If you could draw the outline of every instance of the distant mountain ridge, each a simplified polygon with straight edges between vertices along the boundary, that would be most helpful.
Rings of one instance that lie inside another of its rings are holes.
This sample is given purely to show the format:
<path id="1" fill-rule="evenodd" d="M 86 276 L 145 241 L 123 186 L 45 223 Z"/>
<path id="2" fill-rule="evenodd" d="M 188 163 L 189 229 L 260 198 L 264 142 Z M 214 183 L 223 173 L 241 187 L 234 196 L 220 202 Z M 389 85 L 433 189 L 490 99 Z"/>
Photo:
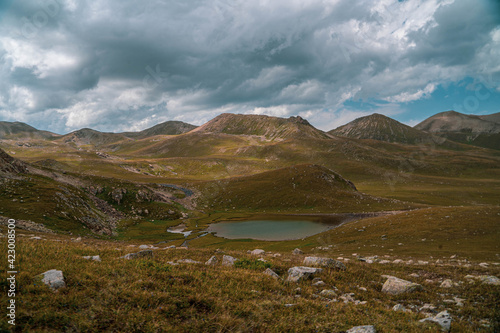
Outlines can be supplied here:
<path id="1" fill-rule="evenodd" d="M 472 145 L 487 148 L 500 150 L 500 113 L 485 115 L 468 115 L 453 111 L 447 111 L 439 113 L 428 118 L 415 126 L 414 128 L 441 136 L 453 141 Z"/>
<path id="2" fill-rule="evenodd" d="M 263 136 L 269 139 L 285 139 L 297 137 L 328 138 L 327 134 L 311 125 L 308 121 L 298 116 L 286 118 L 282 118 L 263 115 L 235 114 L 225 113 L 218 116 L 201 126 L 192 131 L 194 132 L 219 133 L 238 135 L 250 135 Z"/>
<path id="3" fill-rule="evenodd" d="M 57 134 L 46 131 L 42 131 L 35 128 L 31 126 L 21 122 L 10 122 L 0 121 L 0 139 L 17 139 L 21 138 L 42 139 L 47 139 L 59 136 Z"/>
<path id="4" fill-rule="evenodd" d="M 397 143 L 414 144 L 429 141 L 429 135 L 423 132 L 406 125 L 386 116 L 375 113 L 374 114 L 356 119 L 347 124 L 330 131 L 328 133 L 333 135 L 342 136 L 359 139 L 369 139 Z"/>

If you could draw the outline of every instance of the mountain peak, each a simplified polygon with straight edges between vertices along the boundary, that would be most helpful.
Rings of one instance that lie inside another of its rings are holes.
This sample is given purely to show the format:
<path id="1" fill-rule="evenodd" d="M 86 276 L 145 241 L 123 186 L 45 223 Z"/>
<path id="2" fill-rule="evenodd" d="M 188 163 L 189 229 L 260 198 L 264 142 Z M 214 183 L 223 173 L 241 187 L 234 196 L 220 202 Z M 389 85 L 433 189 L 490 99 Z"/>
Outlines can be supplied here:
<path id="1" fill-rule="evenodd" d="M 434 115 L 421 122 L 414 127 L 416 129 L 433 133 L 446 133 L 451 132 L 475 134 L 486 133 L 492 134 L 496 133 L 500 133 L 500 124 L 495 122 L 495 119 L 499 117 L 496 114 L 480 116 L 474 115 L 468 115 L 454 111 L 446 111 Z"/>
<path id="2" fill-rule="evenodd" d="M 382 114 L 374 113 L 374 114 L 358 118 L 347 124 L 330 131 L 328 133 L 333 135 L 342 136 L 359 139 L 370 139 L 382 141 L 413 144 L 427 141 L 427 135 L 423 133 Z"/>
<path id="3" fill-rule="evenodd" d="M 256 115 L 223 113 L 193 131 L 212 133 L 221 133 L 237 135 L 251 135 L 264 136 L 268 139 L 286 139 L 294 137 L 303 137 L 326 138 L 326 134 L 315 128 L 306 120 L 299 116 L 294 116 L 287 118 L 282 118 L 264 115 Z"/>

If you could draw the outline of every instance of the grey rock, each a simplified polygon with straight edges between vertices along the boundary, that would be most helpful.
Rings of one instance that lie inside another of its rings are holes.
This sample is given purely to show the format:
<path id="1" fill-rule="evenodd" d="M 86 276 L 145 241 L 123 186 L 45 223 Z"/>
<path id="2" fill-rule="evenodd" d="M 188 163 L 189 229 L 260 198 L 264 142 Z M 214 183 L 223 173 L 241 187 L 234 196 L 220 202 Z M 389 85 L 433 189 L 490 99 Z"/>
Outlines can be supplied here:
<path id="1" fill-rule="evenodd" d="M 145 250 L 135 253 L 130 253 L 120 258 L 131 260 L 129 259 L 147 258 L 152 258 L 153 256 L 153 251 L 151 250 Z"/>
<path id="2" fill-rule="evenodd" d="M 404 306 L 401 304 L 397 304 L 391 309 L 394 311 L 404 311 L 406 310 Z"/>
<path id="3" fill-rule="evenodd" d="M 301 250 L 297 248 L 295 248 L 292 252 L 292 254 L 296 255 L 300 255 L 305 253 Z"/>
<path id="4" fill-rule="evenodd" d="M 344 270 L 346 269 L 345 265 L 341 262 L 330 258 L 318 257 L 305 257 L 304 260 L 303 265 L 317 266 L 335 268 L 339 269 Z"/>
<path id="5" fill-rule="evenodd" d="M 439 324 L 441 327 L 442 331 L 450 331 L 451 327 L 452 318 L 451 317 L 447 311 L 443 311 L 439 313 L 436 316 L 427 318 L 420 320 L 420 322 L 433 322 Z"/>
<path id="6" fill-rule="evenodd" d="M 58 289 L 66 286 L 66 284 L 64 280 L 63 272 L 59 270 L 52 269 L 41 274 L 43 275 L 42 282 L 49 286 L 51 289 L 56 290 Z"/>
<path id="7" fill-rule="evenodd" d="M 422 289 L 422 285 L 418 284 L 391 276 L 389 276 L 382 288 L 382 292 L 394 295 L 413 292 Z"/>
<path id="8" fill-rule="evenodd" d="M 376 333 L 375 327 L 371 325 L 367 325 L 363 326 L 357 326 L 350 329 L 345 332 L 349 333 Z"/>
<path id="9" fill-rule="evenodd" d="M 210 259 L 205 262 L 205 265 L 216 265 L 219 261 L 217 257 L 216 256 L 212 256 Z"/>
<path id="10" fill-rule="evenodd" d="M 496 286 L 500 285 L 500 279 L 494 276 L 489 276 L 483 275 L 476 278 L 484 284 L 492 285 L 496 285 Z"/>
<path id="11" fill-rule="evenodd" d="M 319 268 L 309 267 L 299 266 L 295 266 L 297 267 L 293 267 L 288 270 L 288 276 L 286 280 L 288 282 L 298 282 L 302 280 L 307 279 L 313 276 L 314 275 L 321 273 L 323 270 Z"/>
<path id="12" fill-rule="evenodd" d="M 280 278 L 278 274 L 273 271 L 272 269 L 268 268 L 263 272 L 263 273 L 272 277 L 276 279 L 279 279 Z"/>
<path id="13" fill-rule="evenodd" d="M 146 245 L 141 245 L 140 244 L 139 249 L 147 249 L 151 247 L 147 245 Z"/>
<path id="14" fill-rule="evenodd" d="M 456 285 L 452 280 L 448 279 L 444 280 L 440 285 L 440 288 L 450 288 Z"/>
<path id="15" fill-rule="evenodd" d="M 225 255 L 223 255 L 222 264 L 224 266 L 233 266 L 234 264 L 238 259 L 235 258 L 231 256 Z"/>
<path id="16" fill-rule="evenodd" d="M 249 253 L 252 255 L 260 255 L 265 253 L 265 251 L 261 249 L 255 249 Z"/>
<path id="17" fill-rule="evenodd" d="M 325 285 L 327 284 L 324 281 L 320 280 L 319 281 L 313 282 L 313 284 L 312 285 L 316 287 L 326 286 Z"/>
<path id="18" fill-rule="evenodd" d="M 94 256 L 83 256 L 83 259 L 96 261 L 100 262 L 101 260 L 100 256 L 98 255 Z"/>
<path id="19" fill-rule="evenodd" d="M 320 296 L 322 296 L 326 298 L 332 299 L 336 297 L 337 295 L 335 291 L 330 289 L 325 289 L 320 292 Z"/>
<path id="20" fill-rule="evenodd" d="M 177 260 L 178 263 L 185 264 L 202 264 L 202 262 L 193 260 L 191 259 L 181 259 Z"/>

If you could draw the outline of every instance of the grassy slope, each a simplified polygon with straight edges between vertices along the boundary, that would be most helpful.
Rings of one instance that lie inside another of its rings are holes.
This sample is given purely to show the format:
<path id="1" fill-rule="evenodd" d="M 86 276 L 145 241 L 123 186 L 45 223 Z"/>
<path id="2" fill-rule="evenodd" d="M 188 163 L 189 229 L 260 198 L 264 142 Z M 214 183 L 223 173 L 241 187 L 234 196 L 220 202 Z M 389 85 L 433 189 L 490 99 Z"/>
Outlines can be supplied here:
<path id="1" fill-rule="evenodd" d="M 16 331 L 31 332 L 54 332 L 67 331 L 98 332 L 105 331 L 138 332 L 188 331 L 197 332 L 273 332 L 340 332 L 353 326 L 372 324 L 381 332 L 420 332 L 424 330 L 437 331 L 435 326 L 417 323 L 424 314 L 395 312 L 390 308 L 397 303 L 418 308 L 427 302 L 436 305 L 438 311 L 449 308 L 453 317 L 453 332 L 468 332 L 481 330 L 481 319 L 489 319 L 491 327 L 486 332 L 498 329 L 499 309 L 497 303 L 500 293 L 500 288 L 477 284 L 467 284 L 444 291 L 438 287 L 440 281 L 449 278 L 455 281 L 463 281 L 466 274 L 498 274 L 498 268 L 485 269 L 478 266 L 472 269 L 455 266 L 418 266 L 365 264 L 358 262 L 348 262 L 346 271 L 327 270 L 319 276 L 328 286 L 321 288 L 313 287 L 310 282 L 302 282 L 297 285 L 284 283 L 263 275 L 261 269 L 210 267 L 203 265 L 186 265 L 172 266 L 166 262 L 186 258 L 204 261 L 215 253 L 210 250 L 156 250 L 154 260 L 117 260 L 119 256 L 132 251 L 125 243 L 86 239 L 82 242 L 72 242 L 65 237 L 41 235 L 48 239 L 39 241 L 18 236 L 17 250 L 18 276 Z M 424 284 L 424 290 L 410 295 L 391 296 L 381 293 L 382 274 L 389 274 Z M 341 302 L 332 302 L 312 296 L 323 289 L 335 286 L 339 294 L 354 293 L 354 298 L 369 302 L 365 305 L 345 304 Z M 54 294 L 35 276 L 50 269 L 63 270 L 67 286 Z M 304 256 L 284 255 L 278 258 L 266 257 L 276 272 L 283 275 L 289 267 L 300 264 Z M 464 307 L 457 307 L 443 301 L 454 296 L 466 299 Z M 81 255 L 101 255 L 102 263 L 83 260 Z M 240 252 L 227 251 L 231 255 L 241 259 L 249 256 Z M 0 328 L 4 331 L 9 327 L 2 318 Z M 1 281 L 2 293 L 6 292 L 7 285 L 5 280 Z M 295 297 L 298 285 L 301 289 L 300 297 Z M 6 241 L 0 246 L 5 254 Z M 411 277 L 410 273 L 417 273 L 419 278 Z M 284 304 L 296 304 L 290 308 Z M 357 287 L 366 287 L 366 292 Z M 436 282 L 425 282 L 429 278 Z"/>

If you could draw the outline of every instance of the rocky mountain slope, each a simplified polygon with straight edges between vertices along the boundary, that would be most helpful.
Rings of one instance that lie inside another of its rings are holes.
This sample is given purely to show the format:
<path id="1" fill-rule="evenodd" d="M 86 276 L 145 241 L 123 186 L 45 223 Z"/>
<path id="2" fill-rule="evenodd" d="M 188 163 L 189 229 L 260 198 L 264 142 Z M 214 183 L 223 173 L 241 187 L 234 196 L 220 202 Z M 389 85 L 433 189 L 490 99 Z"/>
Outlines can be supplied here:
<path id="1" fill-rule="evenodd" d="M 351 122 L 328 132 L 329 134 L 359 139 L 371 139 L 396 143 L 415 144 L 430 141 L 429 135 L 419 130 L 406 125 L 383 115 L 375 113 L 369 116 L 358 118 Z"/>
<path id="2" fill-rule="evenodd" d="M 59 135 L 46 131 L 42 131 L 35 128 L 31 126 L 21 122 L 10 122 L 0 121 L 0 140 L 5 139 L 48 139 L 53 138 Z"/>
<path id="3" fill-rule="evenodd" d="M 453 111 L 447 111 L 432 116 L 415 126 L 414 128 L 423 131 L 435 134 L 453 141 L 491 149 L 500 149 L 500 121 L 499 123 L 500 113 L 479 116 L 473 115 L 468 115 Z"/>
<path id="4" fill-rule="evenodd" d="M 315 128 L 306 120 L 298 116 L 287 118 L 281 118 L 262 115 L 252 115 L 230 114 L 226 113 L 220 115 L 203 125 L 194 130 L 193 132 L 214 133 L 221 133 L 237 135 L 249 135 L 262 136 L 271 140 L 281 140 L 294 137 L 302 137 L 325 138 L 329 137 L 325 133 Z"/>

